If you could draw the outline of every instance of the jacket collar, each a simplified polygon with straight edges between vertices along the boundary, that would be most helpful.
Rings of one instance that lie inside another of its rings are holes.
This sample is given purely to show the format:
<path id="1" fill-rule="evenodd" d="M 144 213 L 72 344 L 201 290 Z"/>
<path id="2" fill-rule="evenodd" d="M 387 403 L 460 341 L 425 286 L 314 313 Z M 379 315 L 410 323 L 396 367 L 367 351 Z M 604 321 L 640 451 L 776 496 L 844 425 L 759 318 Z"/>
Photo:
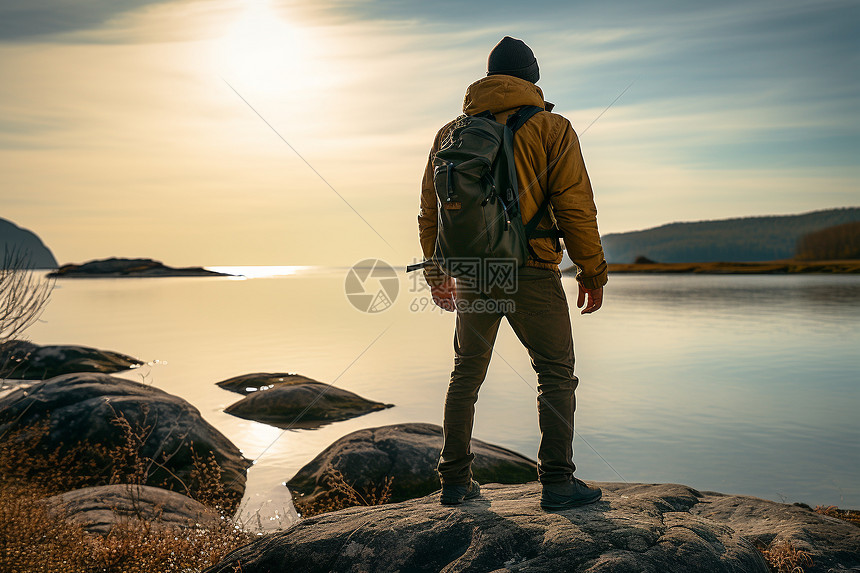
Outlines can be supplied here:
<path id="1" fill-rule="evenodd" d="M 552 104 L 545 102 L 542 91 L 538 86 L 526 80 L 506 75 L 492 75 L 481 79 L 468 86 L 464 99 L 463 111 L 468 115 L 474 115 L 486 111 L 496 114 L 526 105 L 534 105 L 548 110 L 552 108 Z"/>

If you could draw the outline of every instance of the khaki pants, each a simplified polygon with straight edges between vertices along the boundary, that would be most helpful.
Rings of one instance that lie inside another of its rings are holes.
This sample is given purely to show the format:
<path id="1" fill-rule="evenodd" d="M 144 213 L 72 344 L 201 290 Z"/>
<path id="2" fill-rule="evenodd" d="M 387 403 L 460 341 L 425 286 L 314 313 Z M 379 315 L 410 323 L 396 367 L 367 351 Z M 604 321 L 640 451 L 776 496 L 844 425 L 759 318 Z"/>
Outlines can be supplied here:
<path id="1" fill-rule="evenodd" d="M 478 391 L 487 373 L 495 339 L 503 316 L 507 319 L 518 338 L 526 348 L 537 376 L 539 426 L 541 435 L 538 457 L 538 477 L 543 484 L 565 481 L 574 473 L 572 440 L 577 378 L 574 374 L 574 355 L 569 309 L 558 271 L 523 266 L 518 270 L 517 291 L 509 295 L 496 286 L 485 293 L 458 283 L 456 324 L 454 341 L 455 361 L 445 401 L 443 427 L 444 440 L 438 470 L 443 484 L 466 485 L 471 481 L 471 462 L 475 456 L 469 451 Z"/>

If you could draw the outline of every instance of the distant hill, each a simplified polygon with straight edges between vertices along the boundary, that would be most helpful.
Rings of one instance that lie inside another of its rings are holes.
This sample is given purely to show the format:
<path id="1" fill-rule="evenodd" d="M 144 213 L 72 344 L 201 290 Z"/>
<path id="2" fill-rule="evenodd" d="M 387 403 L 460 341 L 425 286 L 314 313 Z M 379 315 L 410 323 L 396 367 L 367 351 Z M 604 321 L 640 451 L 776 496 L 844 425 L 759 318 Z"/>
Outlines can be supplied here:
<path id="1" fill-rule="evenodd" d="M 739 218 L 709 221 L 674 223 L 646 230 L 604 235 L 602 240 L 608 263 L 631 263 L 639 256 L 644 256 L 655 261 L 664 263 L 732 261 L 737 262 L 778 260 L 792 258 L 799 239 L 806 234 L 826 228 L 860 220 L 860 207 L 853 207 L 818 211 L 796 215 Z"/>
<path id="2" fill-rule="evenodd" d="M 37 235 L 30 231 L 19 227 L 10 221 L 0 218 L 0 268 L 4 263 L 4 253 L 13 250 L 28 257 L 29 267 L 42 269 L 57 268 L 58 264 L 54 256 Z"/>

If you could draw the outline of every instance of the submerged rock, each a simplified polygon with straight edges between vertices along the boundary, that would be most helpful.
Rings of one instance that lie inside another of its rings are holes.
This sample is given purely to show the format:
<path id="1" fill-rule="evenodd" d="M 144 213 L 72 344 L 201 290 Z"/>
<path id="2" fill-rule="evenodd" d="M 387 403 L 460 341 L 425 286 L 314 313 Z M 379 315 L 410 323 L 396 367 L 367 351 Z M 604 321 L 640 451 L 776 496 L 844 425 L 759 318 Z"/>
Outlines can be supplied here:
<path id="1" fill-rule="evenodd" d="M 146 460 L 154 460 L 145 483 L 185 493 L 187 486 L 193 488 L 197 482 L 194 457 L 205 462 L 211 455 L 221 469 L 220 481 L 229 499 L 228 505 L 236 505 L 243 495 L 249 463 L 234 444 L 201 417 L 200 412 L 185 400 L 148 385 L 97 373 L 63 375 L 13 391 L 0 399 L 0 435 L 12 430 L 50 421 L 49 431 L 41 446 L 49 450 L 59 448 L 62 456 L 93 461 L 102 473 L 91 476 L 90 485 L 107 485 L 110 481 L 113 462 L 108 450 L 116 449 L 125 456 L 130 440 L 137 455 Z M 116 421 L 121 418 L 128 421 L 127 427 Z M 76 448 L 76 444 L 84 444 L 85 448 Z"/>
<path id="2" fill-rule="evenodd" d="M 11 340 L 0 344 L 0 377 L 11 379 L 43 380 L 64 374 L 78 372 L 96 372 L 109 374 L 140 366 L 144 362 L 127 355 L 83 346 L 61 345 L 49 345 L 41 346 L 27 341 Z"/>
<path id="3" fill-rule="evenodd" d="M 160 262 L 152 259 L 145 259 L 110 258 L 92 261 L 81 264 L 66 264 L 47 276 L 52 277 L 62 278 L 137 277 L 174 277 L 197 276 L 233 276 L 228 274 L 208 270 L 201 267 L 194 267 L 176 268 L 167 266 Z"/>
<path id="4" fill-rule="evenodd" d="M 392 477 L 391 501 L 400 501 L 423 496 L 440 488 L 440 484 L 435 469 L 442 446 L 442 428 L 437 425 L 422 423 L 407 423 L 360 430 L 347 435 L 333 443 L 299 471 L 287 484 L 300 503 L 313 504 L 340 495 L 336 489 L 332 489 L 327 478 L 333 470 L 341 473 L 345 481 L 360 492 L 369 492 L 380 485 L 386 477 Z M 475 455 L 472 471 L 479 482 L 522 483 L 537 479 L 535 462 L 513 451 L 475 439 L 472 439 L 472 451 Z"/>
<path id="5" fill-rule="evenodd" d="M 242 394 L 249 394 L 253 392 L 270 389 L 279 386 L 312 383 L 320 383 L 317 381 L 295 373 L 252 373 L 233 377 L 216 383 L 216 385 L 226 390 Z"/>
<path id="6" fill-rule="evenodd" d="M 604 499 L 592 505 L 560 512 L 544 512 L 539 508 L 540 486 L 536 482 L 522 485 L 483 485 L 481 497 L 454 507 L 441 506 L 436 495 L 395 504 L 347 509 L 302 520 L 286 531 L 266 536 L 234 551 L 204 573 L 268 573 L 276 571 L 331 572 L 387 571 L 432 572 L 446 571 L 505 572 L 511 571 L 593 573 L 608 572 L 711 573 L 768 573 L 768 567 L 749 536 L 751 531 L 769 531 L 772 537 L 810 548 L 814 565 L 805 567 L 805 573 L 822 573 L 860 567 L 860 528 L 801 508 L 750 497 L 699 492 L 683 485 L 599 484 L 604 490 Z"/>
<path id="7" fill-rule="evenodd" d="M 305 382 L 297 380 L 260 391 L 251 393 L 241 400 L 226 408 L 225 412 L 241 418 L 257 421 L 284 428 L 316 428 L 335 421 L 345 420 L 375 411 L 393 407 L 393 405 L 368 400 L 354 393 L 309 379 Z"/>
<path id="8" fill-rule="evenodd" d="M 186 496 L 179 493 L 155 487 L 126 484 L 119 484 L 84 488 L 64 493 L 47 499 L 46 503 L 55 510 L 62 512 L 63 517 L 83 526 L 85 530 L 92 533 L 107 534 L 114 525 L 143 520 L 157 528 L 216 527 L 221 519 L 217 512 Z"/>

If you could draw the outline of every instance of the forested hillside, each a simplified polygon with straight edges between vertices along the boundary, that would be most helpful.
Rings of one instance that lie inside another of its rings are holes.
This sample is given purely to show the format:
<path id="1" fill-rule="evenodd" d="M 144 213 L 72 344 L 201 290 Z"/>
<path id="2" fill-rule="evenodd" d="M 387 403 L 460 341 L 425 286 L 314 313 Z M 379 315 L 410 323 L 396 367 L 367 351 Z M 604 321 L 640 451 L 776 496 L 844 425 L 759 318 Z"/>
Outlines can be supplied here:
<path id="1" fill-rule="evenodd" d="M 602 239 L 608 263 L 631 263 L 640 255 L 658 262 L 763 261 L 793 258 L 800 237 L 825 228 L 860 221 L 860 207 L 853 207 L 820 211 L 796 215 L 740 218 L 710 221 L 675 223 L 641 231 L 604 235 Z"/>

